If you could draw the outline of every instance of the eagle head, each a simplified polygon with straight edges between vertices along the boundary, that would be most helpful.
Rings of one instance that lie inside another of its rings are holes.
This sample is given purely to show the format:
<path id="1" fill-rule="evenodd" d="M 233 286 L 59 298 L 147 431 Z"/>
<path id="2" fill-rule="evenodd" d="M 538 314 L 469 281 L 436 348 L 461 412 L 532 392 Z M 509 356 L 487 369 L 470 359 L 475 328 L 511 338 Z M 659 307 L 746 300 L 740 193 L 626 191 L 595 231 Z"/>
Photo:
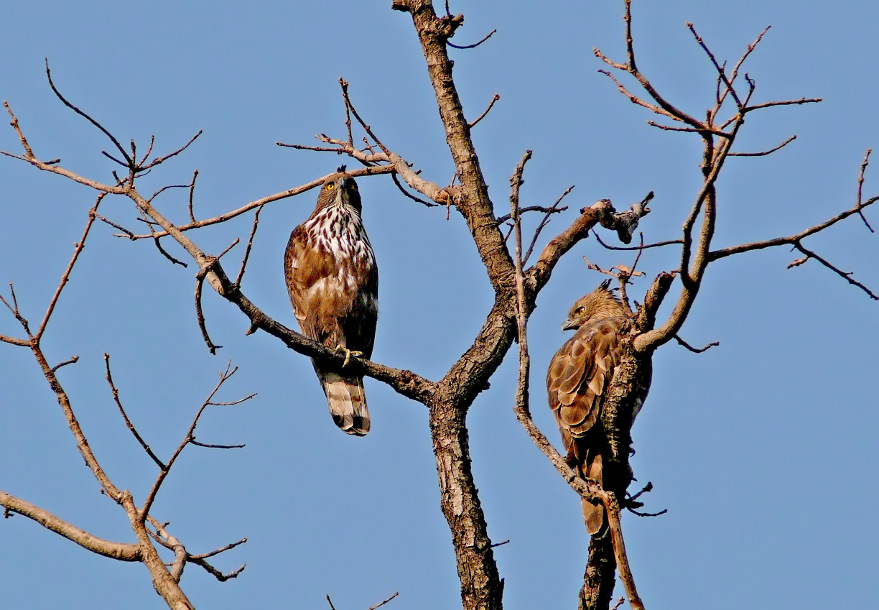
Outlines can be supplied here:
<path id="1" fill-rule="evenodd" d="M 562 326 L 562 330 L 569 330 L 576 329 L 593 320 L 609 317 L 625 316 L 627 312 L 621 302 L 609 289 L 610 280 L 605 280 L 590 293 L 577 300 L 572 307 L 565 322 Z"/>

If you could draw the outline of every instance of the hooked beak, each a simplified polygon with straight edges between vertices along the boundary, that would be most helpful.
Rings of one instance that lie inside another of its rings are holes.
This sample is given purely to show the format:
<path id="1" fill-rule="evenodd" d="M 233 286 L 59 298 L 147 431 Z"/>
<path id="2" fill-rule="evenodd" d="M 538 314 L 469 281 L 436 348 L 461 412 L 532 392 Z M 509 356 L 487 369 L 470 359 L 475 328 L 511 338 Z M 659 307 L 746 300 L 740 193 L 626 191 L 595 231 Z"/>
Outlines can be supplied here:
<path id="1" fill-rule="evenodd" d="M 347 204 L 349 201 L 349 178 L 344 177 L 339 180 L 337 192 L 337 201 Z"/>
<path id="2" fill-rule="evenodd" d="M 565 331 L 566 330 L 571 330 L 575 328 L 576 328 L 576 326 L 575 322 L 571 319 L 567 319 L 563 325 L 561 326 L 561 330 Z"/>

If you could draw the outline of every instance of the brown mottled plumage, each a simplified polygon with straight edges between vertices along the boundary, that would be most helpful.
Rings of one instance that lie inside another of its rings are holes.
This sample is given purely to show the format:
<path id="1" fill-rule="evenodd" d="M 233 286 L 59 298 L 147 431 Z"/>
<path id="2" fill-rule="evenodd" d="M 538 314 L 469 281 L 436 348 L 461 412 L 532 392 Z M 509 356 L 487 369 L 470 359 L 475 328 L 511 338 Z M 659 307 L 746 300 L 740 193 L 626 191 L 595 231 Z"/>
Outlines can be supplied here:
<path id="1" fill-rule="evenodd" d="M 582 476 L 602 484 L 602 450 L 606 443 L 600 414 L 614 371 L 622 356 L 619 332 L 627 321 L 627 311 L 619 300 L 609 291 L 607 281 L 575 302 L 562 329 L 576 331 L 574 336 L 561 347 L 551 361 L 547 374 L 547 386 L 550 406 L 554 413 L 567 453 L 567 462 Z M 582 505 L 586 527 L 590 534 L 599 533 L 604 523 L 604 506 L 583 500 Z"/>
<path id="2" fill-rule="evenodd" d="M 292 305 L 303 334 L 329 347 L 371 358 L 378 314 L 378 272 L 374 254 L 361 219 L 361 199 L 354 179 L 347 175 L 343 166 L 325 181 L 318 196 L 316 207 L 307 220 L 292 231 L 285 253 L 285 278 Z M 362 436 L 370 430 L 370 420 L 361 377 L 348 374 L 338 367 L 331 368 L 312 362 L 326 395 L 333 420 L 345 433 Z"/>

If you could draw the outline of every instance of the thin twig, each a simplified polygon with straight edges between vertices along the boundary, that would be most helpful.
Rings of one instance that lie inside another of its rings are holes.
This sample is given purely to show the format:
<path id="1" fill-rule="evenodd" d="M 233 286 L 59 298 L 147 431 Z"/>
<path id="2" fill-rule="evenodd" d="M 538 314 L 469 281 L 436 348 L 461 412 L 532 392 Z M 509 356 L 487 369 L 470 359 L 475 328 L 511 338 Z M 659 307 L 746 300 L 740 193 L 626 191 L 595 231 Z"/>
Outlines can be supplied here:
<path id="1" fill-rule="evenodd" d="M 548 225 L 550 218 L 553 213 L 557 213 L 567 209 L 567 207 L 559 207 L 564 198 L 572 191 L 575 185 L 570 185 L 561 195 L 550 208 L 544 210 L 544 216 L 535 231 L 528 248 L 524 256 L 523 265 L 529 260 L 539 237 L 544 228 Z"/>
<path id="2" fill-rule="evenodd" d="M 687 127 L 678 127 L 660 124 L 652 120 L 648 120 L 647 123 L 649 125 L 665 131 L 671 131 L 688 133 L 707 134 L 715 135 L 721 137 L 729 137 L 725 132 L 711 129 Z"/>
<path id="3" fill-rule="evenodd" d="M 25 151 L 26 159 L 34 158 L 34 154 L 20 127 L 19 122 L 8 103 L 4 100 L 4 106 L 11 118 L 11 125 L 16 132 Z"/>
<path id="4" fill-rule="evenodd" d="M 352 114 L 367 134 L 382 150 L 386 155 L 391 153 L 375 135 L 372 131 L 370 126 L 362 119 L 356 109 L 351 102 L 348 91 L 348 82 L 340 78 L 339 82 L 342 89 L 343 96 L 345 103 L 350 109 Z"/>
<path id="5" fill-rule="evenodd" d="M 780 149 L 784 147 L 796 139 L 797 135 L 793 135 L 783 142 L 777 146 L 771 149 L 765 151 L 759 152 L 744 153 L 730 152 L 727 156 L 748 157 L 755 157 L 766 156 L 775 152 Z"/>
<path id="6" fill-rule="evenodd" d="M 103 222 L 122 232 L 124 235 L 115 235 L 118 237 L 127 237 L 133 241 L 138 238 L 135 233 L 97 213 L 97 218 Z"/>
<path id="7" fill-rule="evenodd" d="M 771 26 L 767 26 L 746 49 L 735 65 L 730 73 L 729 82 L 735 84 L 739 71 L 749 56 L 754 51 L 768 31 L 770 30 Z M 724 93 L 718 97 L 716 106 L 709 119 L 713 122 L 716 115 L 719 112 L 728 91 L 724 91 Z"/>
<path id="8" fill-rule="evenodd" d="M 52 90 L 62 103 L 73 111 L 87 120 L 109 138 L 126 161 L 126 167 L 133 167 L 133 162 L 131 158 L 115 137 L 105 128 L 94 119 L 67 100 L 56 87 L 52 79 L 47 58 L 45 61 L 45 69 L 48 81 Z"/>
<path id="9" fill-rule="evenodd" d="M 194 193 L 196 181 L 198 174 L 198 169 L 193 170 L 193 175 L 189 190 L 188 209 L 189 215 L 191 222 L 196 222 L 194 214 Z"/>
<path id="10" fill-rule="evenodd" d="M 802 98 L 795 100 L 787 100 L 768 102 L 751 106 L 747 106 L 744 110 L 746 112 L 750 112 L 756 110 L 773 107 L 792 105 L 799 105 L 815 103 L 819 103 L 824 100 L 821 98 Z"/>
<path id="11" fill-rule="evenodd" d="M 497 30 L 493 29 L 490 33 L 477 42 L 472 44 L 466 45 L 457 45 L 447 41 L 448 46 L 458 49 L 469 49 L 474 48 L 480 45 L 489 39 Z"/>
<path id="12" fill-rule="evenodd" d="M 492 108 L 496 102 L 500 99 L 500 95 L 496 93 L 487 107 L 484 112 L 471 122 L 469 123 L 469 127 L 472 128 L 482 120 L 488 113 Z"/>
<path id="13" fill-rule="evenodd" d="M 77 355 L 52 367 L 51 370 L 53 373 L 63 367 L 71 364 L 75 364 L 79 360 L 79 356 Z"/>
<path id="14" fill-rule="evenodd" d="M 234 283 L 234 285 L 240 288 L 247 263 L 248 262 L 259 220 L 259 216 L 264 206 L 260 206 L 256 210 L 252 227 L 242 260 L 241 267 Z"/>
<path id="15" fill-rule="evenodd" d="M 227 545 L 223 547 L 207 553 L 196 555 L 190 555 L 190 559 L 206 559 L 215 556 L 224 552 L 230 550 L 247 542 L 247 538 L 243 538 L 236 542 Z"/>
<path id="16" fill-rule="evenodd" d="M 240 238 L 236 238 L 233 242 L 222 251 L 222 252 L 215 258 L 220 259 L 226 254 L 230 251 L 240 242 Z"/>
<path id="17" fill-rule="evenodd" d="M 247 445 L 243 444 L 212 444 L 204 443 L 197 441 L 194 436 L 189 442 L 193 445 L 205 448 L 218 449 L 238 449 L 243 448 Z"/>
<path id="18" fill-rule="evenodd" d="M 185 268 L 188 267 L 188 264 L 175 258 L 163 248 L 160 241 L 162 236 L 156 233 L 153 238 L 156 247 L 163 256 L 169 260 L 173 264 L 181 265 Z"/>
<path id="19" fill-rule="evenodd" d="M 157 196 L 167 190 L 174 189 L 190 188 L 191 185 L 187 184 L 181 184 L 177 185 L 167 185 L 162 187 L 156 191 L 153 195 L 148 198 L 148 201 L 152 203 Z"/>
<path id="20" fill-rule="evenodd" d="M 142 524 L 149 514 L 150 509 L 165 479 L 170 472 L 174 464 L 185 447 L 194 441 L 194 433 L 200 419 L 206 408 L 211 405 L 213 398 L 227 380 L 237 372 L 237 367 L 233 368 L 230 360 L 225 370 L 220 375 L 220 379 L 196 413 L 189 428 L 184 437 L 169 459 L 161 469 L 148 494 L 140 511 L 139 522 Z"/>
<path id="21" fill-rule="evenodd" d="M 658 107 L 630 94 L 609 72 L 605 72 L 617 85 L 621 92 L 628 96 L 633 102 L 651 109 L 658 114 L 667 116 L 675 120 L 683 122 L 693 127 L 703 129 L 706 125 L 671 104 L 658 93 L 647 78 L 639 71 L 636 64 L 632 28 L 631 0 L 626 0 L 624 18 L 626 29 L 627 55 L 627 63 L 623 64 L 609 60 L 597 49 L 592 49 L 597 57 L 612 67 L 631 74 L 658 105 Z"/>
<path id="22" fill-rule="evenodd" d="M 857 281 L 852 278 L 852 272 L 845 272 L 841 270 L 822 257 L 818 255 L 814 252 L 805 248 L 799 241 L 794 244 L 796 249 L 803 253 L 807 257 L 815 260 L 841 277 L 851 284 L 863 290 L 872 300 L 879 300 L 879 296 L 874 293 L 863 284 Z M 797 261 L 793 262 L 788 268 L 801 264 L 806 261 Z"/>
<path id="23" fill-rule="evenodd" d="M 375 605 L 370 607 L 368 610 L 375 610 L 385 605 L 391 601 L 399 595 L 399 592 L 395 592 L 393 595 L 379 603 Z"/>
<path id="24" fill-rule="evenodd" d="M 141 436 L 130 420 L 123 406 L 119 396 L 119 392 L 113 381 L 110 366 L 110 356 L 106 352 L 104 355 L 106 376 L 107 381 L 110 387 L 114 402 L 115 402 L 126 425 L 135 438 L 147 454 L 156 464 L 161 469 L 165 469 L 165 464 L 160 460 Z"/>
<path id="25" fill-rule="evenodd" d="M 546 214 L 558 213 L 568 210 L 567 206 L 561 208 L 541 206 L 536 205 L 532 206 L 522 207 L 518 210 L 520 215 L 531 212 L 540 212 Z M 505 214 L 505 215 L 497 217 L 496 222 L 499 225 L 508 221 L 512 218 L 512 214 Z M 563 197 L 574 188 L 572 184 L 561 197 Z"/>
<path id="26" fill-rule="evenodd" d="M 721 101 L 727 92 L 731 95 L 740 111 L 743 109 L 743 104 L 731 82 L 726 75 L 724 66 L 720 65 L 714 55 L 706 45 L 701 37 L 696 31 L 694 25 L 688 21 L 687 26 L 700 46 L 707 55 L 717 71 L 719 78 L 725 83 L 725 93 L 717 98 Z"/>
<path id="27" fill-rule="evenodd" d="M 181 147 L 170 153 L 161 157 L 157 157 L 147 165 L 142 167 L 138 168 L 138 172 L 144 172 L 161 164 L 167 160 L 178 155 L 187 149 L 203 132 L 203 130 L 199 130 L 195 135 L 191 137 L 189 141 Z"/>
<path id="28" fill-rule="evenodd" d="M 627 506 L 627 510 L 637 516 L 644 518 L 648 518 L 657 517 L 668 513 L 668 509 L 664 509 L 660 511 L 656 512 L 643 512 Z"/>
<path id="29" fill-rule="evenodd" d="M 236 569 L 228 573 L 223 573 L 216 569 L 203 559 L 197 559 L 190 557 L 190 562 L 200 566 L 206 571 L 213 576 L 220 582 L 225 582 L 235 578 L 241 574 L 246 567 L 246 562 Z"/>
<path id="30" fill-rule="evenodd" d="M 142 158 L 136 165 L 141 166 L 147 161 L 153 150 L 155 142 L 155 135 L 152 135 L 150 139 L 150 143 L 147 151 Z M 132 139 L 132 150 L 134 154 L 135 142 Z M 132 153 L 132 158 L 136 160 L 136 156 Z"/>
<path id="31" fill-rule="evenodd" d="M 214 345 L 206 328 L 206 323 L 201 302 L 203 289 L 203 285 L 205 277 L 210 268 L 206 266 L 199 269 L 199 271 L 196 275 L 195 298 L 195 305 L 198 325 L 204 341 L 212 356 L 216 354 L 216 350 L 223 346 Z"/>
<path id="32" fill-rule="evenodd" d="M 48 322 L 56 306 L 61 293 L 68 281 L 73 268 L 79 256 L 84 248 L 86 240 L 96 217 L 97 210 L 106 193 L 100 193 L 94 205 L 90 210 L 88 214 L 88 220 L 80 239 L 75 245 L 74 252 L 69 263 L 62 276 L 50 302 L 42 321 L 34 337 L 39 341 L 45 331 Z"/>
<path id="33" fill-rule="evenodd" d="M 404 189 L 397 176 L 396 172 L 391 173 L 392 180 L 402 194 L 411 199 L 428 207 L 435 207 L 439 205 L 439 204 L 433 202 L 429 202 L 413 195 Z"/>
<path id="34" fill-rule="evenodd" d="M 176 229 L 183 232 L 228 221 L 254 209 L 279 200 L 295 196 L 315 188 L 320 187 L 331 174 L 327 174 L 306 184 L 278 193 L 252 201 L 232 211 L 210 218 L 191 222 L 187 224 L 177 226 Z M 380 166 L 354 169 L 347 171 L 348 174 L 355 177 L 395 172 L 394 166 Z M 133 240 L 168 236 L 168 232 L 157 232 L 153 234 L 145 234 L 125 235 Z M 293 146 L 283 144 L 279 142 L 278 146 Z M 332 148 L 333 152 L 339 152 Z"/>
<path id="35" fill-rule="evenodd" d="M 692 346 L 681 338 L 679 335 L 675 334 L 673 338 L 675 339 L 677 343 L 693 353 L 702 353 L 713 347 L 720 346 L 718 341 L 711 342 L 707 344 L 701 348 L 696 348 Z"/>
<path id="36" fill-rule="evenodd" d="M 635 494 L 627 498 L 627 503 L 635 502 L 642 494 L 648 493 L 652 491 L 654 486 L 653 486 L 652 482 L 648 482 L 642 489 Z"/>
<path id="37" fill-rule="evenodd" d="M 862 220 L 871 233 L 874 233 L 873 229 L 865 217 L 861 209 L 863 207 L 862 200 L 862 189 L 865 177 L 865 172 L 869 163 L 869 158 L 871 153 L 871 149 L 867 149 L 862 163 L 860 168 L 858 180 L 857 193 L 857 202 L 858 212 Z"/>

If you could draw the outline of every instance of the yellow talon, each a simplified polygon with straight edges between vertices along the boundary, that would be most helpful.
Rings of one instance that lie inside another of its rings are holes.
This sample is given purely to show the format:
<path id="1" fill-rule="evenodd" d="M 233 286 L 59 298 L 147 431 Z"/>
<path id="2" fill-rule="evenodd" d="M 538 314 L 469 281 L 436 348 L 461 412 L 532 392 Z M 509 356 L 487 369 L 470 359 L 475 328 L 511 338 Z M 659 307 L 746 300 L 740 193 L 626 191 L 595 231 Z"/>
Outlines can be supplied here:
<path id="1" fill-rule="evenodd" d="M 347 367 L 349 363 L 352 356 L 357 357 L 362 357 L 363 353 L 359 351 L 353 351 L 348 349 L 344 346 L 338 345 L 336 349 L 345 353 L 345 359 L 343 364 L 343 368 Z"/>

